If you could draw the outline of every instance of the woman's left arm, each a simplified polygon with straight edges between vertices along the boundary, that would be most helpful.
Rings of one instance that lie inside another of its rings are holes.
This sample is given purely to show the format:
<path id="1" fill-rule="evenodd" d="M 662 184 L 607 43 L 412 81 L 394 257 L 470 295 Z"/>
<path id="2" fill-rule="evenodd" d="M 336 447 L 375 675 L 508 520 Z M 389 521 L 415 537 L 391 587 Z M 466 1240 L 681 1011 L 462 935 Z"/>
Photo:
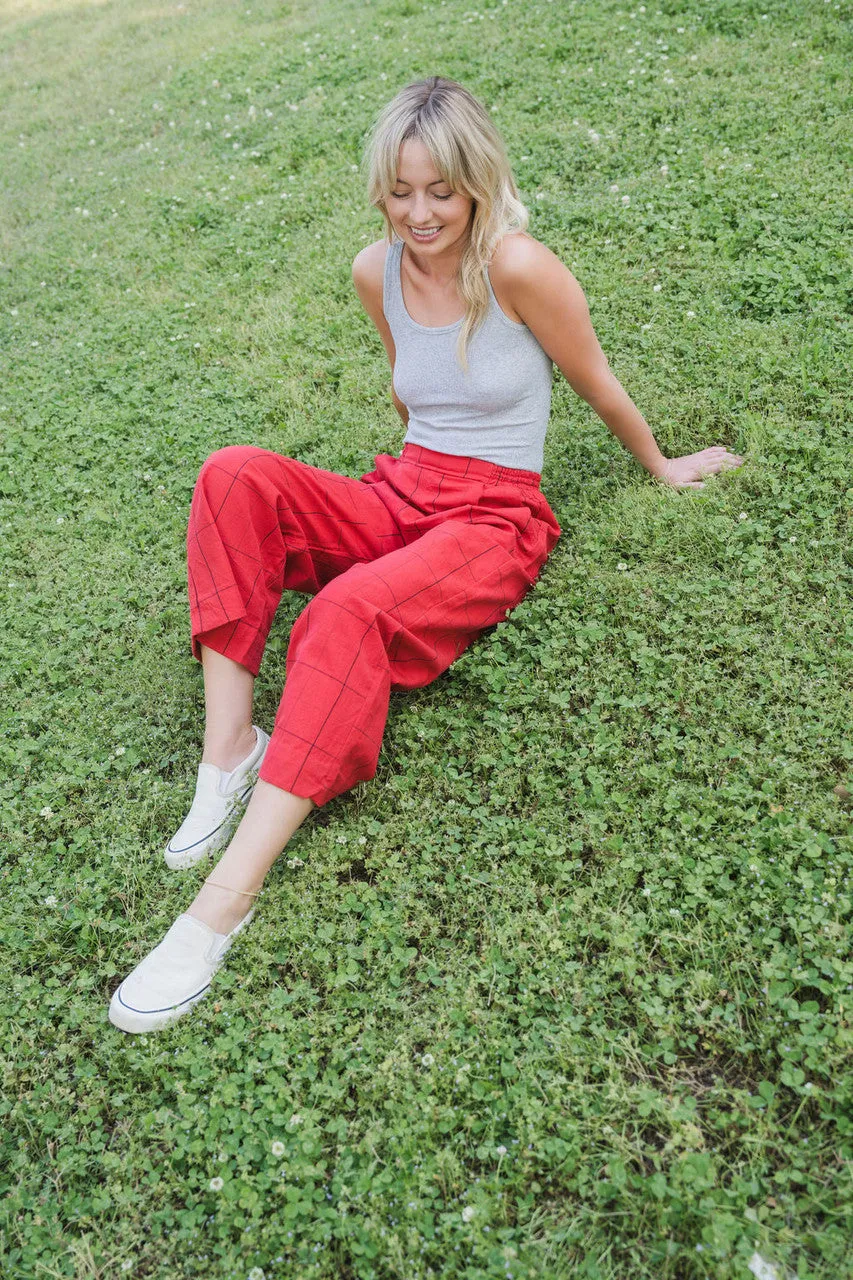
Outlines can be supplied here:
<path id="1" fill-rule="evenodd" d="M 653 476 L 674 487 L 702 487 L 702 477 L 741 465 L 743 459 L 718 445 L 680 458 L 668 459 L 663 455 L 647 423 L 611 371 L 593 328 L 585 296 L 577 280 L 551 250 L 531 237 L 517 234 L 505 237 L 491 267 L 492 279 L 498 279 L 513 307 L 578 395 L 587 401 L 608 428 Z"/>

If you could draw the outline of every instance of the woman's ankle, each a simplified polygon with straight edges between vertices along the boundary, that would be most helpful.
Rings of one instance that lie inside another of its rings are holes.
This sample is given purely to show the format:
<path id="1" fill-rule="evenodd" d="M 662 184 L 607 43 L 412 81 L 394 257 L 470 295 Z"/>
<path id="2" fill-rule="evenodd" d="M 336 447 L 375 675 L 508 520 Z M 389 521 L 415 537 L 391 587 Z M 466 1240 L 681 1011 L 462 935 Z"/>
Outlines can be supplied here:
<path id="1" fill-rule="evenodd" d="M 226 773 L 231 771 L 251 754 L 257 744 L 257 736 L 252 724 L 235 734 L 205 734 L 202 756 L 202 763 L 211 763 Z"/>
<path id="2" fill-rule="evenodd" d="M 187 909 L 187 913 L 206 924 L 217 933 L 224 934 L 230 933 L 248 913 L 257 901 L 255 897 L 245 895 L 226 886 L 204 883 L 193 902 Z"/>

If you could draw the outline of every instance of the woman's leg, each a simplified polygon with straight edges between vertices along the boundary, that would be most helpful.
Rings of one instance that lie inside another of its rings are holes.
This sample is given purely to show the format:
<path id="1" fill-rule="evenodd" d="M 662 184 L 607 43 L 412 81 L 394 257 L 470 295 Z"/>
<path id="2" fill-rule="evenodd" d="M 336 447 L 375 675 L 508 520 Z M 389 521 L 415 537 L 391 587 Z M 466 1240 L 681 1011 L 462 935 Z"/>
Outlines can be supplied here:
<path id="1" fill-rule="evenodd" d="M 370 483 L 311 466 L 272 451 L 246 446 L 231 446 L 211 454 L 202 467 L 193 494 L 187 538 L 192 650 L 203 666 L 206 712 L 202 764 L 191 809 L 164 851 L 170 867 L 188 867 L 220 846 L 225 825 L 251 792 L 250 768 L 256 770 L 268 738 L 253 731 L 252 694 L 269 628 L 284 588 L 315 594 L 329 580 L 355 563 L 369 560 L 404 542 L 402 531 Z M 233 776 L 218 781 L 218 770 Z"/>
<path id="2" fill-rule="evenodd" d="M 249 755 L 255 746 L 255 734 L 253 728 L 252 704 L 255 676 L 246 667 L 202 644 L 201 651 L 204 680 L 205 706 L 205 724 L 202 762 L 213 764 L 228 773 Z"/>
<path id="3" fill-rule="evenodd" d="M 193 497 L 187 541 L 193 652 L 203 665 L 206 719 L 202 760 L 228 772 L 248 756 L 255 744 L 252 708 L 254 683 L 271 620 L 284 587 L 314 595 L 324 584 L 356 563 L 379 556 L 403 543 L 402 531 L 370 485 L 256 447 L 230 446 L 211 455 L 202 467 Z M 230 932 L 253 904 L 248 894 L 259 890 L 270 867 L 314 805 L 313 800 L 260 781 L 237 831 L 210 876 L 187 911 L 218 932 Z"/>
<path id="4" fill-rule="evenodd" d="M 313 801 L 287 792 L 273 785 L 259 781 L 243 818 L 228 847 L 209 877 L 215 884 L 205 883 L 188 909 L 188 913 L 203 921 L 218 933 L 229 933 L 251 908 L 254 899 L 243 895 L 259 891 L 267 873 L 292 835 L 315 806 Z"/>

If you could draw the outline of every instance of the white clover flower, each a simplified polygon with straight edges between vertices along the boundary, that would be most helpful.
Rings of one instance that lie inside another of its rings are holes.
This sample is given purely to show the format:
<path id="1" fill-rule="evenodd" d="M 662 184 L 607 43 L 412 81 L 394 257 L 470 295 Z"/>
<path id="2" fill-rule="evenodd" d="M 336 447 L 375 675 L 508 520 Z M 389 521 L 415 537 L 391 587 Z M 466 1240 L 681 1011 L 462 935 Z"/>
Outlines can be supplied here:
<path id="1" fill-rule="evenodd" d="M 686 315 L 689 318 L 695 318 L 696 313 L 692 310 L 687 310 Z"/>
<path id="2" fill-rule="evenodd" d="M 748 516 L 746 512 L 741 512 L 738 517 L 740 521 L 742 521 L 748 518 Z"/>
<path id="3" fill-rule="evenodd" d="M 663 174 L 667 174 L 669 171 L 669 165 L 665 163 L 660 166 L 660 172 Z"/>
<path id="4" fill-rule="evenodd" d="M 651 329 L 651 324 L 647 323 L 648 324 L 643 324 L 641 327 L 643 331 L 647 331 Z"/>
<path id="5" fill-rule="evenodd" d="M 125 754 L 126 750 L 126 746 L 118 746 L 115 750 L 115 755 L 118 756 Z"/>
<path id="6" fill-rule="evenodd" d="M 650 887 L 645 887 L 642 891 L 643 895 L 647 897 L 651 895 L 652 891 Z"/>
<path id="7" fill-rule="evenodd" d="M 53 816 L 53 810 L 49 805 L 44 807 L 40 811 L 40 816 L 48 818 Z"/>
<path id="8" fill-rule="evenodd" d="M 271 1145 L 271 1151 L 273 1156 L 280 1157 L 284 1155 L 286 1150 L 285 1145 L 280 1141 L 274 1141 Z"/>
<path id="9" fill-rule="evenodd" d="M 507 1153 L 507 1146 L 501 1145 L 496 1148 L 496 1151 L 499 1157 L 504 1157 Z"/>
<path id="10" fill-rule="evenodd" d="M 797 540 L 796 536 L 790 536 L 789 539 L 789 543 L 793 544 L 797 542 Z"/>
<path id="11" fill-rule="evenodd" d="M 133 1259 L 125 1259 L 121 1264 L 121 1270 L 124 1272 L 131 1270 L 134 1264 Z"/>
<path id="12" fill-rule="evenodd" d="M 216 1192 L 221 1191 L 224 1185 L 224 1180 L 219 1175 L 210 1180 L 209 1187 L 210 1190 Z"/>
<path id="13" fill-rule="evenodd" d="M 630 204 L 630 195 L 623 195 L 621 198 L 621 203 L 625 206 Z"/>
<path id="14" fill-rule="evenodd" d="M 618 571 L 625 571 L 629 568 L 626 562 L 619 562 L 616 567 Z"/>
<path id="15" fill-rule="evenodd" d="M 249 1272 L 247 1276 L 247 1280 L 265 1280 L 265 1273 L 260 1267 L 254 1267 Z"/>
<path id="16" fill-rule="evenodd" d="M 464 1207 L 461 1214 L 463 1221 L 467 1223 L 471 1221 L 475 1215 L 476 1209 L 472 1206 L 469 1205 Z"/>
<path id="17" fill-rule="evenodd" d="M 429 1053 L 424 1053 L 421 1058 L 421 1061 L 423 1065 L 428 1067 L 433 1065 L 435 1060 L 433 1055 Z"/>
<path id="18" fill-rule="evenodd" d="M 662 287 L 662 285 L 658 283 L 653 286 L 653 292 L 657 292 L 661 291 Z"/>
<path id="19" fill-rule="evenodd" d="M 613 193 L 618 192 L 619 188 L 618 184 L 613 183 L 610 187 L 609 190 Z"/>
<path id="20" fill-rule="evenodd" d="M 51 894 L 43 900 L 44 904 L 50 907 L 55 907 L 59 901 L 55 895 Z"/>
<path id="21" fill-rule="evenodd" d="M 293 1125 L 297 1125 L 302 1123 L 302 1117 L 299 1113 L 294 1113 L 291 1117 L 289 1123 Z"/>

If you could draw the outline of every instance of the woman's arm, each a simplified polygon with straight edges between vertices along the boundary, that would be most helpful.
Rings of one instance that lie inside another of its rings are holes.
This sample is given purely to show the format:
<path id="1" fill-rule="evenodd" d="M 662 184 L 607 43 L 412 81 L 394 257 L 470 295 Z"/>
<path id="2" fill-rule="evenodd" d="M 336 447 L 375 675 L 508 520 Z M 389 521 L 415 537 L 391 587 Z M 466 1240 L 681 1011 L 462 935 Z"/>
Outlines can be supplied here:
<path id="1" fill-rule="evenodd" d="M 658 447 L 650 428 L 612 372 L 592 326 L 584 293 L 574 276 L 547 247 L 526 234 L 505 235 L 490 266 L 492 279 L 579 396 L 588 402 L 609 429 L 653 476 L 675 487 L 702 487 L 701 477 L 740 465 L 743 460 L 718 445 L 681 458 L 667 459 Z"/>
<path id="2" fill-rule="evenodd" d="M 353 283 L 364 308 L 376 327 L 387 353 L 392 372 L 391 394 L 393 403 L 404 423 L 408 424 L 408 408 L 397 396 L 393 386 L 393 373 L 396 357 L 395 345 L 383 311 L 382 298 L 385 256 L 387 241 L 382 240 L 367 246 L 360 251 L 353 262 L 352 271 Z"/>

